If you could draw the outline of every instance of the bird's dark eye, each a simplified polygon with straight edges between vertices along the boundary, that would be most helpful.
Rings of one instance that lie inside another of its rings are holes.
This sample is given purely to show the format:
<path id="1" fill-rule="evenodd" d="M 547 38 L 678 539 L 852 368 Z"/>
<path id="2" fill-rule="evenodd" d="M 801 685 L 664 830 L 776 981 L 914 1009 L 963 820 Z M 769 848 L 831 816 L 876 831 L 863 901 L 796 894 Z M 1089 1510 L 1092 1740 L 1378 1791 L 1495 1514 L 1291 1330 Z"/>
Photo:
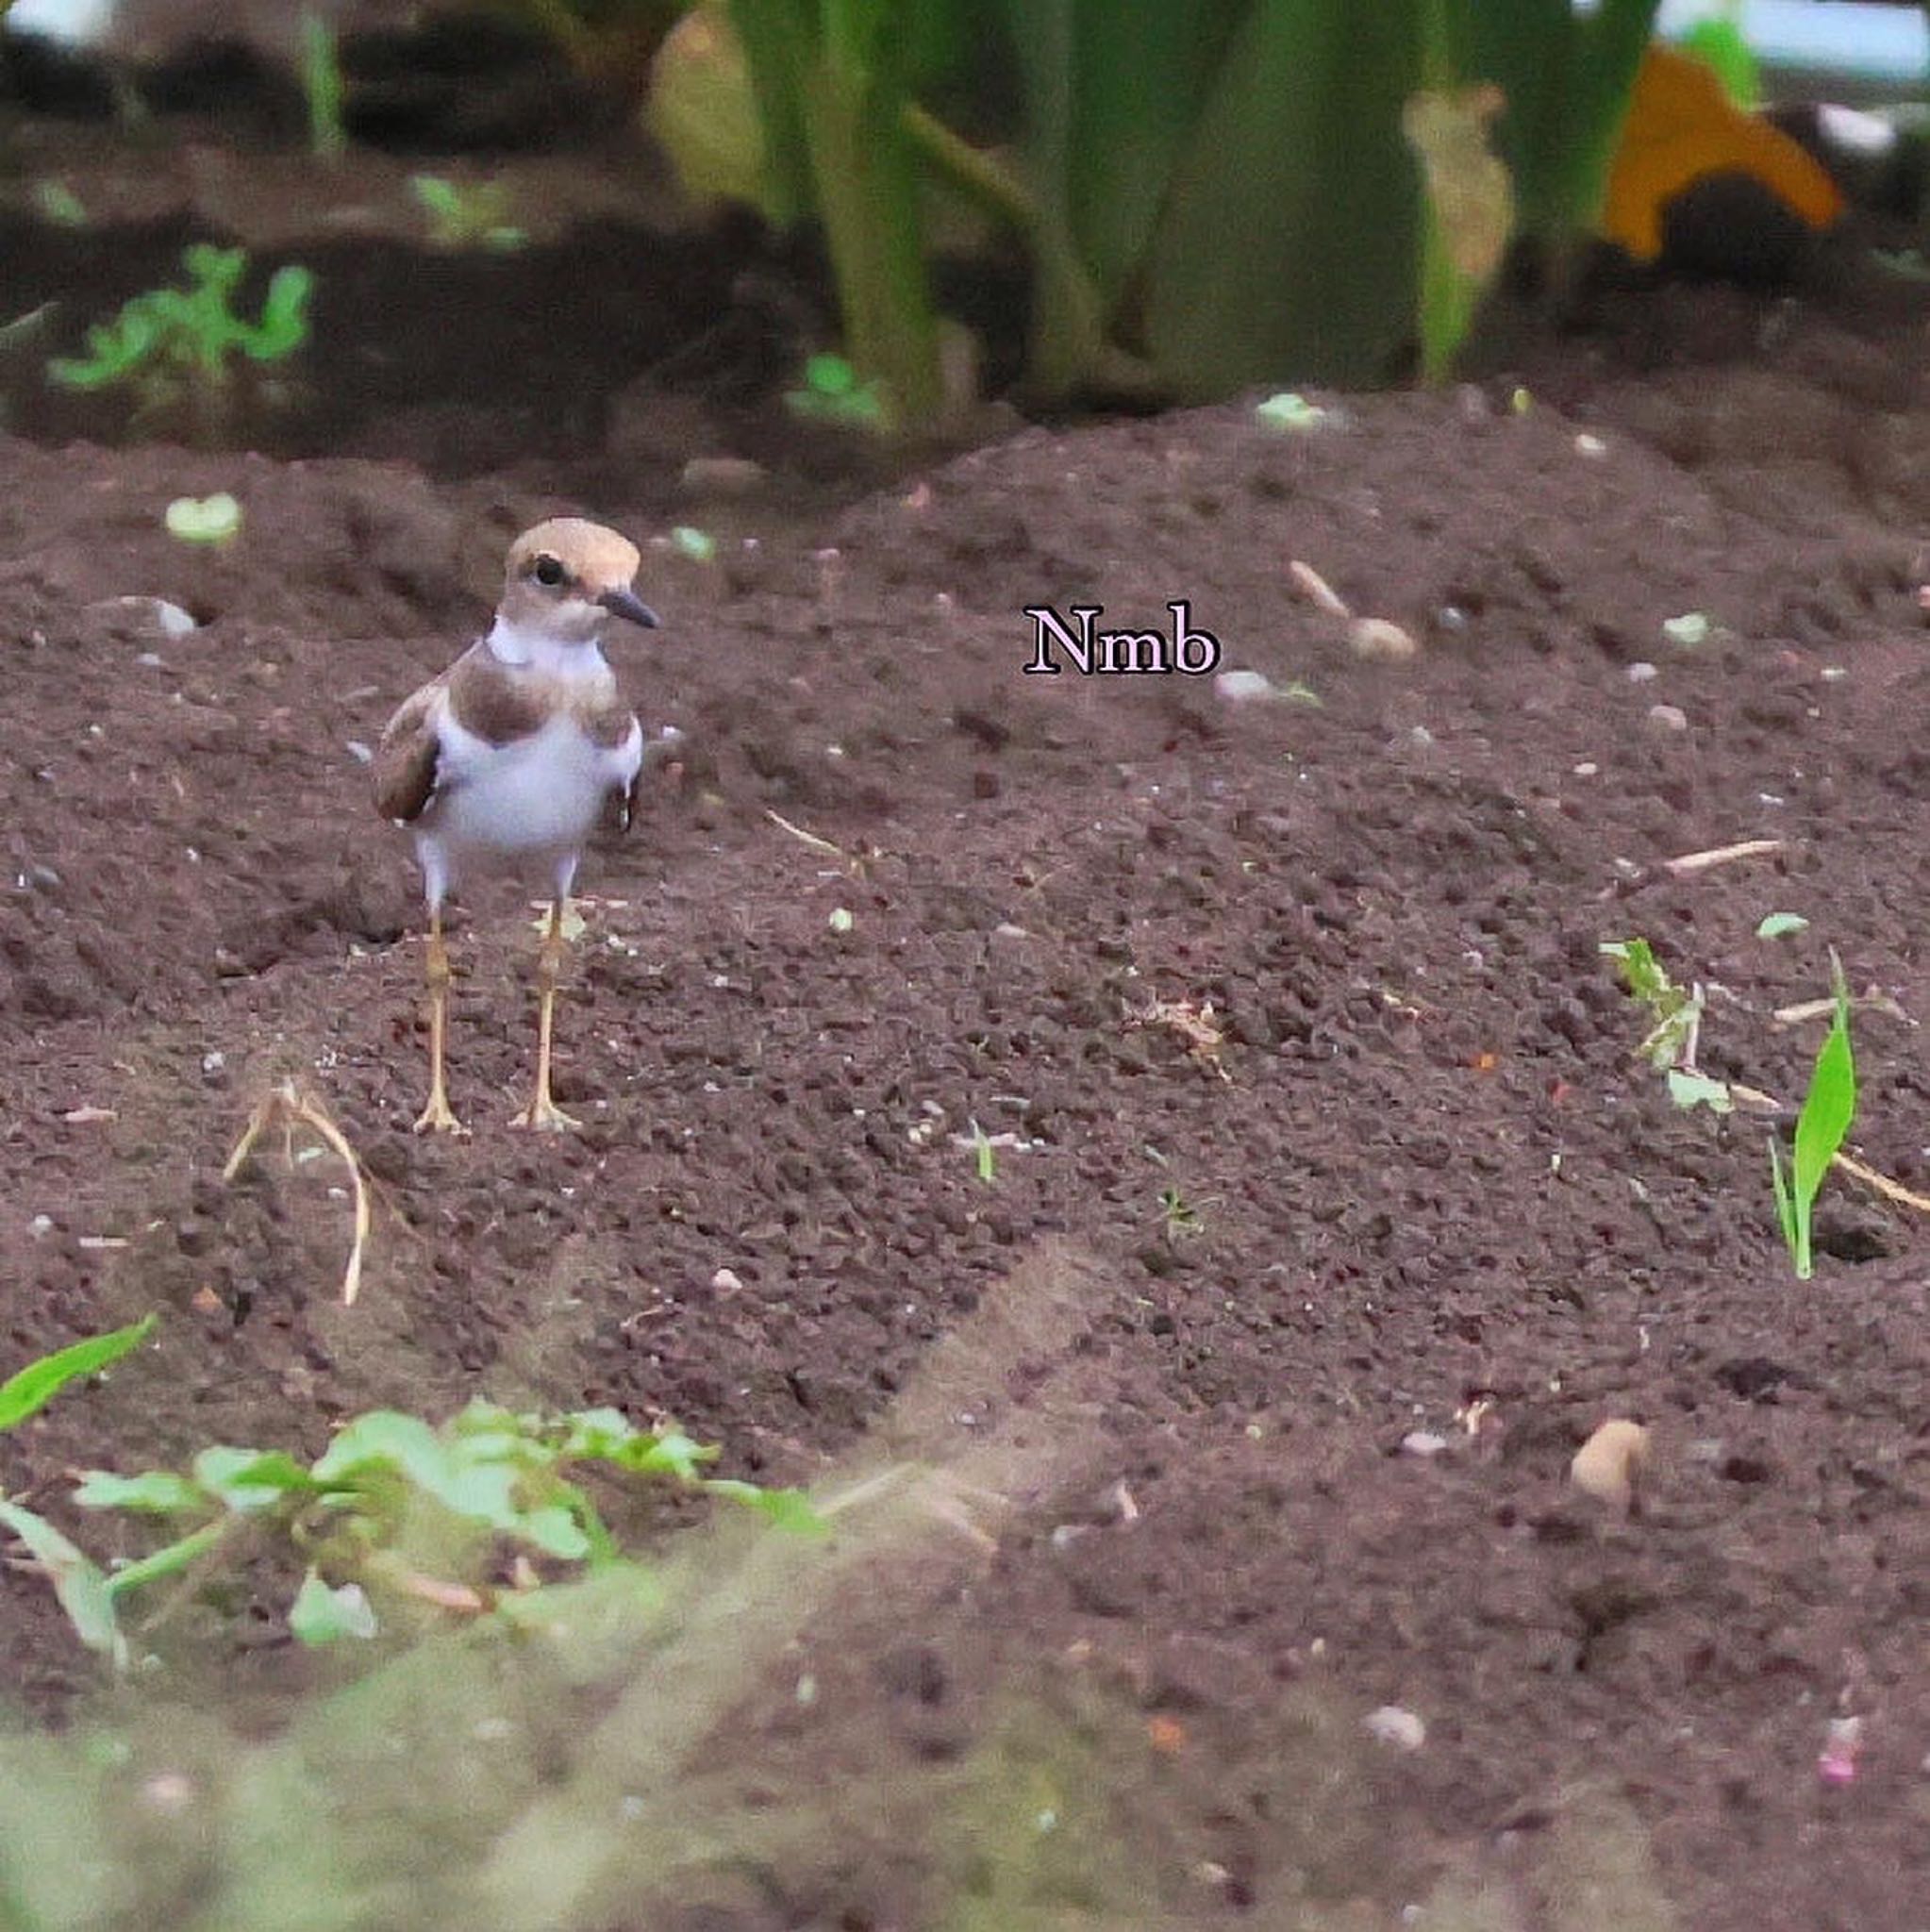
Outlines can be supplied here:
<path id="1" fill-rule="evenodd" d="M 556 587 L 563 582 L 567 574 L 561 561 L 555 557 L 545 554 L 538 557 L 534 562 L 532 574 L 539 583 L 547 587 Z"/>

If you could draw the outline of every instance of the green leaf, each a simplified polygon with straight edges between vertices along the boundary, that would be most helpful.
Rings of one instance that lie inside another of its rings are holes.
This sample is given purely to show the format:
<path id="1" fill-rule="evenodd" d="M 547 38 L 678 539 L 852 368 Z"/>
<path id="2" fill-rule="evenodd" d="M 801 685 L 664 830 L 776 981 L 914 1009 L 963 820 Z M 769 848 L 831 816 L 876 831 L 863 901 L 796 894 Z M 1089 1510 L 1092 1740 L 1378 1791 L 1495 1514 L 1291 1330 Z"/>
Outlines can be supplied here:
<path id="1" fill-rule="evenodd" d="M 564 1503 L 552 1503 L 517 1512 L 511 1524 L 503 1525 L 514 1535 L 546 1554 L 564 1560 L 580 1560 L 592 1554 L 592 1543 L 573 1508 Z M 565 1485 L 564 1489 L 574 1495 L 574 1491 Z"/>
<path id="2" fill-rule="evenodd" d="M 215 1445 L 200 1450 L 191 1463 L 193 1477 L 202 1489 L 230 1509 L 245 1514 L 270 1507 L 289 1494 L 310 1494 L 320 1487 L 309 1472 L 284 1452 Z"/>
<path id="3" fill-rule="evenodd" d="M 155 1514 L 204 1513 L 210 1506 L 210 1496 L 192 1481 L 172 1471 L 155 1470 L 127 1477 L 105 1471 L 87 1471 L 75 1491 L 74 1500 L 78 1507 L 94 1509 L 118 1509 Z"/>
<path id="4" fill-rule="evenodd" d="M 1705 642 L 1712 629 L 1710 619 L 1702 611 L 1690 611 L 1664 621 L 1661 627 L 1668 640 L 1678 646 L 1692 648 Z"/>
<path id="5" fill-rule="evenodd" d="M 1809 924 L 1807 919 L 1800 915 L 1785 912 L 1773 912 L 1762 918 L 1755 930 L 1755 937 L 1767 940 L 1797 934 L 1806 929 Z"/>
<path id="6" fill-rule="evenodd" d="M 127 1661 L 127 1647 L 118 1625 L 112 1595 L 105 1574 L 58 1530 L 37 1514 L 10 1501 L 0 1498 L 0 1523 L 25 1544 L 46 1572 L 61 1607 L 81 1642 L 124 1669 Z"/>
<path id="7" fill-rule="evenodd" d="M 1773 1199 L 1779 1226 L 1799 1279 L 1809 1279 L 1812 1271 L 1805 1231 L 1800 1224 L 1782 1151 L 1772 1135 L 1769 1141 Z"/>
<path id="8" fill-rule="evenodd" d="M 1856 1082 L 1849 1028 L 1849 1002 L 1838 976 L 1833 1022 L 1819 1051 L 1805 1098 L 1796 1124 L 1792 1159 L 1792 1183 L 1799 1206 L 1812 1201 L 1853 1121 L 1856 1104 Z"/>
<path id="9" fill-rule="evenodd" d="M 299 1641 L 313 1648 L 346 1639 L 366 1641 L 375 1636 L 379 1625 L 361 1585 L 352 1582 L 330 1588 L 311 1568 L 299 1588 L 289 1611 L 290 1629 Z"/>
<path id="10" fill-rule="evenodd" d="M 607 1458 L 617 1466 L 635 1474 L 673 1475 L 689 1482 L 698 1481 L 703 1464 L 715 1460 L 719 1451 L 714 1447 L 700 1444 L 681 1431 L 672 1427 L 652 1434 L 636 1436 Z"/>
<path id="11" fill-rule="evenodd" d="M 790 1533 L 817 1536 L 827 1535 L 831 1526 L 813 1507 L 805 1491 L 790 1489 L 768 1489 L 737 1479 L 718 1478 L 706 1481 L 705 1490 L 748 1507 L 765 1517 L 774 1525 Z"/>
<path id="12" fill-rule="evenodd" d="M 700 563 L 707 563 L 714 560 L 717 547 L 715 539 L 701 529 L 687 525 L 674 526 L 670 534 L 673 544 L 682 556 Z"/>
<path id="13" fill-rule="evenodd" d="M 69 1383 L 99 1372 L 138 1346 L 152 1329 L 157 1319 L 152 1313 L 134 1324 L 96 1337 L 85 1339 L 28 1364 L 0 1386 L 0 1429 L 11 1428 L 34 1414 Z"/>
<path id="14" fill-rule="evenodd" d="M 1283 391 L 1271 395 L 1255 407 L 1256 420 L 1270 427 L 1297 432 L 1304 432 L 1323 427 L 1329 420 L 1330 412 L 1320 406 L 1311 403 L 1298 391 Z"/>
<path id="15" fill-rule="evenodd" d="M 1666 1074 L 1668 1090 L 1672 1103 L 1679 1108 L 1689 1110 L 1700 1106 L 1724 1116 L 1733 1111 L 1734 1100 L 1726 1082 L 1678 1067 L 1670 1067 Z"/>
<path id="16" fill-rule="evenodd" d="M 219 492 L 203 499 L 184 497 L 171 501 L 164 515 L 165 528 L 180 541 L 218 545 L 232 540 L 241 528 L 242 508 L 231 493 Z"/>
<path id="17" fill-rule="evenodd" d="M 1258 380 L 1384 382 L 1401 368 L 1410 340 L 1417 291 L 1420 227 L 1416 168 L 1401 134 L 1402 105 L 1420 82 L 1416 0 L 1254 0 L 1225 53 L 1173 176 L 1146 265 L 1145 333 L 1152 358 L 1164 377 L 1186 395 L 1209 396 Z"/>
<path id="18" fill-rule="evenodd" d="M 1639 1003 L 1652 1006 L 1676 991 L 1665 971 L 1655 959 L 1649 942 L 1639 937 L 1626 941 L 1601 942 L 1597 951 L 1618 962 L 1627 991 Z"/>
<path id="19" fill-rule="evenodd" d="M 141 1558 L 114 1568 L 108 1574 L 108 1590 L 114 1598 L 157 1580 L 184 1573 L 202 1556 L 218 1545 L 227 1534 L 236 1519 L 227 1516 L 207 1524 Z"/>
<path id="20" fill-rule="evenodd" d="M 1181 157 L 1242 14 L 1247 0 L 1197 0 L 1190 6 L 1147 5 L 1144 0 L 1005 0 L 1004 11 L 1025 94 L 1026 173 L 1047 219 L 1064 237 L 1088 273 L 1103 308 L 1111 309 L 1145 257 Z"/>
<path id="21" fill-rule="evenodd" d="M 1693 56 L 1715 73 L 1730 99 L 1746 112 L 1754 112 L 1760 101 L 1760 76 L 1754 53 L 1735 19 L 1711 16 L 1694 22 L 1675 42 L 1680 51 Z"/>

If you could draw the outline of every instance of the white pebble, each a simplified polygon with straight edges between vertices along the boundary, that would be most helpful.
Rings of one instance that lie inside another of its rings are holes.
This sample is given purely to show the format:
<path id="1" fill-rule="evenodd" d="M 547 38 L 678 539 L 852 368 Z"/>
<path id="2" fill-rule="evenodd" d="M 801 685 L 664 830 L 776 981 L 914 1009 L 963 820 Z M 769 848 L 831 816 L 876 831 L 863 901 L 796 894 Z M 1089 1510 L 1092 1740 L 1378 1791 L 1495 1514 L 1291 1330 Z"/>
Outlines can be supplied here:
<path id="1" fill-rule="evenodd" d="M 1450 1446 L 1448 1439 L 1437 1433 L 1416 1430 L 1404 1437 L 1400 1445 L 1403 1454 L 1422 1458 L 1431 1458 L 1445 1453 Z"/>
<path id="2" fill-rule="evenodd" d="M 1648 713 L 1649 722 L 1659 728 L 1673 732 L 1683 732 L 1689 728 L 1688 715 L 1679 708 L 1672 705 L 1658 704 L 1652 707 Z"/>
<path id="3" fill-rule="evenodd" d="M 1626 669 L 1625 675 L 1631 683 L 1640 683 L 1653 680 L 1659 675 L 1656 664 L 1647 660 L 1639 660 L 1630 664 Z"/>
<path id="4" fill-rule="evenodd" d="M 1227 702 L 1235 704 L 1271 698 L 1276 694 L 1271 680 L 1261 672 L 1240 669 L 1220 673 L 1215 679 L 1215 688 L 1219 695 Z"/>
<path id="5" fill-rule="evenodd" d="M 732 1293 L 740 1291 L 743 1286 L 742 1279 L 729 1267 L 720 1267 L 715 1271 L 709 1284 L 712 1290 L 722 1293 Z"/>
<path id="6" fill-rule="evenodd" d="M 1418 1714 L 1399 1707 L 1384 1706 L 1367 1714 L 1363 1720 L 1363 1726 L 1376 1742 L 1406 1752 L 1418 1751 L 1424 1745 L 1426 1735 L 1425 1724 Z"/>

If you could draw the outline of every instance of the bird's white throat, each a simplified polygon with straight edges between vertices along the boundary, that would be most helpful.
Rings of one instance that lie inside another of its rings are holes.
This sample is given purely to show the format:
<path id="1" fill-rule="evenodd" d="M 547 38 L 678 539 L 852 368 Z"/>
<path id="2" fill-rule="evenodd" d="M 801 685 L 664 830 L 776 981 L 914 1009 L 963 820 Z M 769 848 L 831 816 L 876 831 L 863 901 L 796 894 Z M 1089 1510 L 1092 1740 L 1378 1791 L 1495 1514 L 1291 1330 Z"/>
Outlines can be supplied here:
<path id="1" fill-rule="evenodd" d="M 608 669 L 597 638 L 578 639 L 563 638 L 540 626 L 517 625 L 498 614 L 483 642 L 499 663 L 535 670 L 559 680 L 601 677 Z"/>

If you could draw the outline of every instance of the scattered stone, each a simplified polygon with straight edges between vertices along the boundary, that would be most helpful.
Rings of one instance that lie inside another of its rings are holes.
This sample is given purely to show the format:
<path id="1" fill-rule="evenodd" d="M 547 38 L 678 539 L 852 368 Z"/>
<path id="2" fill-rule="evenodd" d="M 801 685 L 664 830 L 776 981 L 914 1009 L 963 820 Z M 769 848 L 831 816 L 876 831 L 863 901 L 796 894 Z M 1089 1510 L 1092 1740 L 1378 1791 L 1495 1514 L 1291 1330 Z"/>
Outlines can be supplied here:
<path id="1" fill-rule="evenodd" d="M 1257 671 L 1241 669 L 1220 673 L 1215 679 L 1215 690 L 1223 700 L 1235 704 L 1270 699 L 1277 695 L 1274 686 L 1265 675 Z"/>
<path id="2" fill-rule="evenodd" d="M 741 1278 L 728 1266 L 717 1268 L 708 1284 L 714 1291 L 724 1294 L 737 1293 L 744 1288 Z"/>
<path id="3" fill-rule="evenodd" d="M 1445 1453 L 1451 1445 L 1448 1438 L 1435 1432 L 1416 1430 L 1404 1437 L 1400 1444 L 1401 1454 L 1429 1460 Z"/>
<path id="4" fill-rule="evenodd" d="M 1384 1706 L 1369 1713 L 1362 1719 L 1363 1726 L 1377 1743 L 1406 1752 L 1416 1752 L 1425 1744 L 1426 1731 L 1424 1722 L 1418 1714 L 1399 1707 Z"/>
<path id="5" fill-rule="evenodd" d="M 692 458 L 684 464 L 679 484 L 686 494 L 705 498 L 736 498 L 751 493 L 762 485 L 768 476 L 764 466 L 750 458 L 708 456 Z"/>
<path id="6" fill-rule="evenodd" d="M 1624 1514 L 1633 1507 L 1649 1455 L 1650 1433 L 1642 1424 L 1624 1419 L 1612 1419 L 1601 1424 L 1575 1454 L 1571 1464 L 1571 1477 L 1576 1486 Z"/>
<path id="7" fill-rule="evenodd" d="M 177 640 L 193 632 L 199 627 L 193 616 L 179 606 L 159 597 L 144 595 L 123 595 L 101 600 L 88 607 L 89 614 L 111 617 L 140 633 Z"/>
<path id="8" fill-rule="evenodd" d="M 1574 438 L 1574 446 L 1577 453 L 1585 458 L 1599 458 L 1607 455 L 1607 444 L 1599 437 L 1588 432 L 1581 432 Z"/>
<path id="9" fill-rule="evenodd" d="M 1349 643 L 1356 656 L 1367 661 L 1401 662 L 1410 660 L 1417 655 L 1419 646 L 1412 635 L 1402 626 L 1389 620 L 1374 618 L 1359 618 L 1353 621 L 1348 631 Z"/>
<path id="10" fill-rule="evenodd" d="M 1687 732 L 1689 722 L 1686 712 L 1681 708 L 1672 705 L 1658 704 L 1652 707 L 1647 714 L 1649 722 L 1657 728 L 1676 733 Z"/>
<path id="11" fill-rule="evenodd" d="M 1654 680 L 1659 675 L 1658 668 L 1653 661 L 1638 660 L 1626 666 L 1625 675 L 1631 683 L 1641 683 Z"/>

